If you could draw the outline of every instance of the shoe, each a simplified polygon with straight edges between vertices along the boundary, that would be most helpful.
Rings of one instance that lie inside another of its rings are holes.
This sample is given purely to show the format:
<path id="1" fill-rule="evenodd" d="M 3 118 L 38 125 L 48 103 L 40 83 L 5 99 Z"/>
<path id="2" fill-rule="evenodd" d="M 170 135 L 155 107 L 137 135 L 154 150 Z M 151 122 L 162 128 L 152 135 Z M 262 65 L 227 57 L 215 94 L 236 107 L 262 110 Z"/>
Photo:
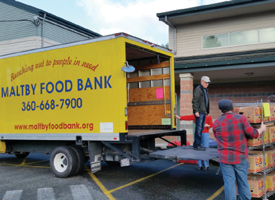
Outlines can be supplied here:
<path id="1" fill-rule="evenodd" d="M 197 170 L 199 171 L 203 170 L 203 167 L 198 167 Z"/>
<path id="2" fill-rule="evenodd" d="M 203 151 L 207 150 L 206 149 L 205 147 L 201 146 L 196 146 L 198 147 L 193 147 L 194 150 Z"/>
<path id="3" fill-rule="evenodd" d="M 203 166 L 202 169 L 203 171 L 207 171 L 208 169 L 208 167 Z"/>

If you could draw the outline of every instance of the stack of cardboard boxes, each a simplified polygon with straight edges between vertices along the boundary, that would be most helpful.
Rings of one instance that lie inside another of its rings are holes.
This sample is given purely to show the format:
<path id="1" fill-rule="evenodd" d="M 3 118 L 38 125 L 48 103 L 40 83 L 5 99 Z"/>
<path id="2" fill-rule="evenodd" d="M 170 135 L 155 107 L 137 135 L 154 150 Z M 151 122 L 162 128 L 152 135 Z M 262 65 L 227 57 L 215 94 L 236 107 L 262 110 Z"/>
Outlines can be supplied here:
<path id="1" fill-rule="evenodd" d="M 265 169 L 274 168 L 275 166 L 275 149 L 272 144 L 275 144 L 275 127 L 274 123 L 275 119 L 275 104 L 269 103 L 270 112 L 270 116 L 262 118 L 262 109 L 261 105 L 238 106 L 234 106 L 234 113 L 244 115 L 254 128 L 259 128 L 262 121 L 266 122 L 267 129 L 262 137 L 254 139 L 248 139 L 247 143 L 250 148 L 248 149 L 253 149 L 253 147 L 260 147 L 264 144 L 269 147 L 265 151 Z M 263 172 L 264 168 L 264 162 L 263 164 L 264 158 L 263 151 L 259 148 L 259 150 L 248 150 L 249 156 L 248 155 L 249 168 L 249 172 L 253 174 L 248 174 L 248 184 L 249 182 L 252 197 L 258 198 L 264 195 L 264 175 L 254 175 L 253 173 Z M 266 174 L 266 191 L 275 191 L 275 171 Z"/>
<path id="2" fill-rule="evenodd" d="M 261 176 L 257 175 L 249 175 L 248 178 L 248 182 L 250 187 L 251 195 L 252 197 L 257 198 L 262 197 L 264 193 L 264 178 L 261 174 Z M 275 189 L 275 172 L 270 172 L 266 177 L 266 191 L 274 191 Z"/>

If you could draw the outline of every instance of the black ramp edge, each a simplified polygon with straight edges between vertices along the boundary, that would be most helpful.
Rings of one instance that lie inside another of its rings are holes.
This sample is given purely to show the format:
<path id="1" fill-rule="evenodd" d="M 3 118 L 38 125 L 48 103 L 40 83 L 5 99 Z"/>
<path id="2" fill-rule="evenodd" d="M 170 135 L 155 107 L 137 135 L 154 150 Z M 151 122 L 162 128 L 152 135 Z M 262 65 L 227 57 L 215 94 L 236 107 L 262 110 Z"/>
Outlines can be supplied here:
<path id="1" fill-rule="evenodd" d="M 208 160 L 213 159 L 218 157 L 218 152 L 216 148 L 207 148 L 206 151 L 202 151 L 194 150 L 192 146 L 180 146 L 178 147 L 177 147 L 165 150 L 160 150 L 149 154 L 150 157 L 155 158 L 171 160 L 176 160 L 174 161 L 183 160 Z"/>

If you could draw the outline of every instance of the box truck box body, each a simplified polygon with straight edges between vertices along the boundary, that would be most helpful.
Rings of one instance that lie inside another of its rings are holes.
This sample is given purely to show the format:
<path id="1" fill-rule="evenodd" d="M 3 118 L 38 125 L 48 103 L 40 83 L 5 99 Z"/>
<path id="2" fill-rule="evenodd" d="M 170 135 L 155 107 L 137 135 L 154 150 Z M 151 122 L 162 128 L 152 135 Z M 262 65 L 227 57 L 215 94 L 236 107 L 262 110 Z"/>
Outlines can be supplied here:
<path id="1" fill-rule="evenodd" d="M 27 134 L 28 139 L 36 138 L 49 139 L 64 138 L 68 137 L 74 139 L 75 134 L 80 135 L 85 138 L 96 139 L 100 132 L 100 141 L 103 137 L 107 140 L 119 140 L 119 133 L 126 133 L 125 121 L 127 123 L 127 104 L 137 104 L 143 102 L 143 106 L 154 105 L 153 111 L 159 112 L 155 119 L 148 123 L 144 112 L 135 117 L 133 105 L 128 108 L 129 115 L 133 114 L 131 121 L 132 125 L 168 125 L 174 128 L 174 108 L 169 105 L 175 105 L 173 57 L 172 53 L 165 52 L 153 47 L 122 37 L 109 37 L 99 40 L 95 39 L 87 42 L 57 46 L 39 51 L 1 59 L 1 72 L 2 76 L 1 82 L 1 132 L 3 138 L 24 138 L 22 133 Z M 127 60 L 135 64 L 144 65 L 135 72 L 136 77 L 128 78 L 129 85 L 138 85 L 132 89 L 127 88 L 127 74 L 121 70 Z M 155 59 L 158 63 L 165 58 L 166 62 L 158 65 L 153 63 L 152 66 L 158 67 L 167 64 L 166 70 L 159 68 L 153 68 L 157 75 L 150 75 L 150 62 Z M 146 76 L 136 75 L 141 72 L 148 73 Z M 154 81 L 161 86 L 153 87 Z M 148 86 L 137 86 L 148 83 Z M 163 100 L 167 101 L 165 106 Z"/>

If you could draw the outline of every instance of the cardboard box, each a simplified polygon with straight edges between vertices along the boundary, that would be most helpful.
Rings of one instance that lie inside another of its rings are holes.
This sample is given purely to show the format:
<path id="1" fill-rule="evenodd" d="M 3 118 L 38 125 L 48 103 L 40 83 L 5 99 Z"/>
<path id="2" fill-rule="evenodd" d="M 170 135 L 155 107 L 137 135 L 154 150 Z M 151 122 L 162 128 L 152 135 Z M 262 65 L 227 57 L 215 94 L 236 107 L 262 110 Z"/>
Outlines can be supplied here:
<path id="1" fill-rule="evenodd" d="M 261 197 L 264 193 L 264 181 L 262 176 L 258 176 L 250 175 L 248 177 L 248 183 L 250 187 L 251 195 L 253 197 L 257 198 Z"/>
<path id="2" fill-rule="evenodd" d="M 258 146 L 263 144 L 263 143 L 262 139 L 263 135 L 261 137 L 255 138 L 252 139 L 252 138 L 247 139 L 247 145 L 250 146 Z M 266 131 L 264 134 L 264 143 L 266 144 L 270 143 L 270 137 L 268 132 Z"/>
<path id="3" fill-rule="evenodd" d="M 275 189 L 275 171 L 272 171 L 274 172 L 269 172 L 271 173 L 267 174 L 267 176 L 269 179 L 271 183 L 271 187 L 272 187 L 271 191 L 274 191 Z"/>
<path id="4" fill-rule="evenodd" d="M 262 185 L 263 183 L 264 185 L 264 175 L 248 175 L 248 182 L 253 183 L 254 181 L 254 184 L 258 182 L 259 183 L 258 188 L 260 189 L 256 191 L 256 193 L 255 195 L 255 191 L 252 191 L 252 189 L 250 186 L 251 194 L 253 193 L 251 192 L 254 192 L 254 196 L 251 197 L 261 197 L 263 194 L 261 192 L 262 189 L 264 193 L 264 186 L 263 184 L 262 186 L 260 182 L 262 181 Z M 265 188 L 266 186 L 266 191 L 273 191 L 274 183 L 273 177 L 274 178 L 275 178 L 274 174 L 268 174 L 266 177 L 266 183 Z"/>
<path id="5" fill-rule="evenodd" d="M 273 176 L 267 175 L 266 176 L 266 184 L 265 188 L 266 186 L 266 191 L 272 191 L 273 189 L 273 182 L 272 184 L 273 180 Z"/>
<path id="6" fill-rule="evenodd" d="M 254 106 L 240 107 L 239 110 L 239 114 L 241 114 L 245 116 L 251 124 L 252 123 L 261 123 L 262 121 L 262 115 L 261 106 L 259 105 L 252 105 Z M 265 117 L 267 118 L 263 118 L 263 120 L 264 122 L 268 122 L 270 120 L 269 117 Z"/>
<path id="7" fill-rule="evenodd" d="M 270 103 L 270 121 L 275 121 L 275 103 Z"/>
<path id="8" fill-rule="evenodd" d="M 273 126 L 267 126 L 266 129 L 265 134 L 268 133 L 269 135 L 269 141 L 270 143 L 274 143 L 275 141 L 275 125 L 271 125 Z"/>
<path id="9" fill-rule="evenodd" d="M 233 113 L 238 114 L 242 114 L 240 111 L 240 109 L 243 107 L 239 107 L 235 106 L 233 108 Z"/>
<path id="10" fill-rule="evenodd" d="M 268 152 L 269 160 L 269 167 L 272 168 L 270 167 L 275 167 L 275 149 L 269 149 L 271 150 L 266 150 L 267 154 Z"/>
<path id="11" fill-rule="evenodd" d="M 249 172 L 252 173 L 256 173 L 264 170 L 263 163 L 263 155 L 257 154 L 253 154 L 255 155 L 248 155 L 249 168 Z"/>
<path id="12" fill-rule="evenodd" d="M 271 168 L 270 167 L 270 153 L 267 152 L 269 151 L 265 151 L 265 169 Z M 263 151 L 251 150 L 249 150 L 248 153 L 248 157 L 252 155 L 257 155 L 262 156 L 262 160 L 263 158 Z"/>

